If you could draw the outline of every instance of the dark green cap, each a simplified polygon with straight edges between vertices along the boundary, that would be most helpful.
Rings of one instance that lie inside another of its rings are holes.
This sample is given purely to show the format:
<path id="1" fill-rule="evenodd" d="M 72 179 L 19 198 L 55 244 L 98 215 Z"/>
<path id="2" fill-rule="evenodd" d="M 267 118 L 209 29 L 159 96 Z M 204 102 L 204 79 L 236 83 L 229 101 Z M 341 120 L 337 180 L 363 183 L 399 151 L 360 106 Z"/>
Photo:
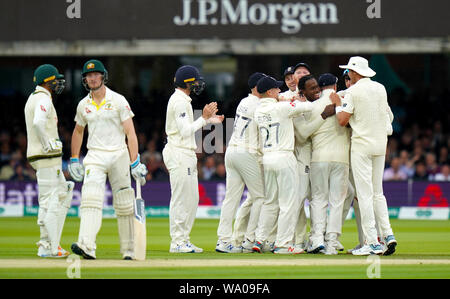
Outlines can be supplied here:
<path id="1" fill-rule="evenodd" d="M 91 72 L 95 72 L 106 73 L 106 70 L 103 64 L 103 63 L 98 60 L 94 59 L 91 59 L 84 64 L 82 74 L 83 76 L 88 73 Z"/>
<path id="2" fill-rule="evenodd" d="M 39 85 L 56 79 L 60 79 L 64 78 L 64 75 L 60 74 L 55 66 L 54 66 L 50 64 L 45 64 L 40 66 L 35 70 L 33 78 L 33 82 L 37 85 Z"/>

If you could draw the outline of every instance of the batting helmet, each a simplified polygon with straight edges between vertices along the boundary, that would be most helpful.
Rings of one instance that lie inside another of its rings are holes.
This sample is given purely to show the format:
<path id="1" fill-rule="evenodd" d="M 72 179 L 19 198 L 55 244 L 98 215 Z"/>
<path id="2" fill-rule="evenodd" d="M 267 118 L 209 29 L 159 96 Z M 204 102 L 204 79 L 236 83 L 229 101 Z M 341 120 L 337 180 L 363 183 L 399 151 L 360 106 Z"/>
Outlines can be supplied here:
<path id="1" fill-rule="evenodd" d="M 108 73 L 106 69 L 101 61 L 95 59 L 91 59 L 84 64 L 82 72 L 82 82 L 84 87 L 89 91 L 90 91 L 90 89 L 87 83 L 86 79 L 86 75 L 91 72 L 98 72 L 102 74 L 103 74 L 103 84 L 105 84 L 108 80 Z"/>
<path id="2" fill-rule="evenodd" d="M 200 73 L 196 67 L 189 65 L 184 65 L 177 70 L 175 74 L 174 83 L 176 87 L 184 88 L 188 88 L 198 95 L 203 91 L 206 85 Z"/>
<path id="3" fill-rule="evenodd" d="M 50 64 L 45 64 L 38 67 L 34 72 L 33 81 L 36 85 L 40 85 L 46 83 L 50 83 L 51 90 L 57 94 L 59 94 L 64 90 L 65 84 L 64 75 L 60 74 L 56 67 Z"/>

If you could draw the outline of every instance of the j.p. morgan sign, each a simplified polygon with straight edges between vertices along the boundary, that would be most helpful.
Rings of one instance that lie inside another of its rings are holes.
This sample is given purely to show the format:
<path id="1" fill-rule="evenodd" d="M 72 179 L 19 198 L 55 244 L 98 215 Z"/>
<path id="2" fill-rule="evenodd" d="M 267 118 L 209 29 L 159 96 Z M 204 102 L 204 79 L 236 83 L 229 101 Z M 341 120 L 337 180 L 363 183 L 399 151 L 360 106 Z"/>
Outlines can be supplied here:
<path id="1" fill-rule="evenodd" d="M 450 1 L 446 0 L 425 1 L 421 0 L 254 0 L 166 0 L 162 1 L 138 0 L 17 0 L 13 1 L 0 1 L 0 42 L 9 41 L 32 41 L 55 40 L 65 41 L 88 40 L 216 39 L 242 39 L 319 38 L 327 38 L 444 37 L 449 37 L 448 14 L 450 7 Z"/>
<path id="2" fill-rule="evenodd" d="M 280 25 L 281 32 L 287 34 L 294 34 L 300 32 L 302 25 L 319 24 L 337 24 L 339 23 L 337 6 L 333 3 L 262 3 L 258 2 L 250 3 L 246 0 L 233 1 L 229 0 L 182 0 L 182 15 L 178 15 L 173 18 L 174 25 L 182 26 L 227 25 L 231 24 L 248 25 Z"/>

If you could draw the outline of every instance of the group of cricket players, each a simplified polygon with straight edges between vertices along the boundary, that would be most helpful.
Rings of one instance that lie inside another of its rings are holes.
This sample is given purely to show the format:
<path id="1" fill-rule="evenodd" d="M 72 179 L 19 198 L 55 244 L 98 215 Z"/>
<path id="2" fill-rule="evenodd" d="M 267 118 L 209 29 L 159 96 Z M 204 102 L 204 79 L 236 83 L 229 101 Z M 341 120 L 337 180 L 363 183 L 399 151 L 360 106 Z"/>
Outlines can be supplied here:
<path id="1" fill-rule="evenodd" d="M 394 254 L 397 243 L 390 225 L 386 200 L 383 194 L 382 181 L 387 138 L 392 132 L 393 115 L 389 107 L 385 87 L 371 79 L 375 74 L 365 58 L 355 56 L 342 66 L 347 90 L 337 91 L 338 78 L 329 73 L 314 78 L 309 64 L 301 63 L 286 69 L 283 82 L 259 71 L 248 77 L 249 95 L 241 100 L 236 110 L 233 132 L 225 154 L 226 178 L 226 193 L 221 210 L 216 251 L 226 253 L 272 252 L 276 254 L 321 253 L 333 255 L 345 249 L 339 241 L 343 223 L 353 202 L 360 244 L 347 252 L 355 255 Z M 96 259 L 96 238 L 101 228 L 106 179 L 111 184 L 113 205 L 117 219 L 121 255 L 124 260 L 134 260 L 134 216 L 135 194 L 131 184 L 131 175 L 140 186 L 146 183 L 147 167 L 140 162 L 137 137 L 132 119 L 134 115 L 126 98 L 107 87 L 108 73 L 101 61 L 93 59 L 83 64 L 82 83 L 88 93 L 78 104 L 74 118 L 75 122 L 71 143 L 71 157 L 68 169 L 72 180 L 82 183 L 78 240 L 71 245 L 72 252 L 86 259 Z M 40 229 L 38 257 L 67 257 L 70 253 L 59 245 L 67 211 L 71 204 L 74 182 L 66 181 L 62 169 L 62 143 L 58 138 L 57 115 L 53 102 L 64 88 L 64 77 L 53 65 L 45 64 L 36 68 L 33 80 L 37 87 L 27 100 L 25 111 L 28 144 L 27 159 L 35 170 L 39 189 L 39 210 L 37 223 Z M 177 70 L 174 77 L 175 90 L 167 104 L 165 130 L 167 141 L 162 153 L 169 174 L 171 193 L 169 220 L 171 242 L 169 253 L 202 253 L 203 249 L 193 244 L 190 237 L 199 201 L 195 132 L 208 124 L 221 124 L 225 115 L 217 115 L 218 109 L 216 101 L 205 105 L 199 118 L 194 120 L 191 95 L 200 95 L 206 85 L 198 69 L 185 64 Z M 86 154 L 80 153 L 86 126 L 88 131 Z M 241 205 L 241 200 L 245 186 L 249 193 Z M 310 212 L 310 229 L 308 233 L 306 212 Z M 285 83 L 289 90 L 282 93 L 280 89 Z"/>
<path id="2" fill-rule="evenodd" d="M 355 255 L 394 254 L 397 243 L 390 225 L 386 199 L 383 194 L 382 179 L 387 141 L 387 136 L 392 134 L 393 115 L 387 101 L 387 95 L 384 86 L 370 79 L 375 74 L 364 57 L 355 56 L 350 59 L 347 65 L 340 65 L 347 89 L 337 92 L 338 78 L 329 72 L 314 78 L 309 64 L 301 63 L 287 68 L 284 73 L 284 82 L 262 73 L 255 73 L 250 76 L 248 82 L 251 93 L 238 104 L 234 130 L 224 157 L 227 173 L 226 195 L 222 206 L 216 251 L 226 253 L 271 252 L 279 254 L 321 253 L 334 256 L 345 249 L 339 241 L 343 223 L 353 202 L 359 236 L 359 244 L 347 252 Z M 244 202 L 239 206 L 244 186 L 248 188 L 248 195 Z M 310 229 L 308 234 L 305 208 L 309 209 Z M 284 83 L 289 89 L 281 94 L 279 89 Z M 310 204 L 305 207 L 306 198 Z"/>

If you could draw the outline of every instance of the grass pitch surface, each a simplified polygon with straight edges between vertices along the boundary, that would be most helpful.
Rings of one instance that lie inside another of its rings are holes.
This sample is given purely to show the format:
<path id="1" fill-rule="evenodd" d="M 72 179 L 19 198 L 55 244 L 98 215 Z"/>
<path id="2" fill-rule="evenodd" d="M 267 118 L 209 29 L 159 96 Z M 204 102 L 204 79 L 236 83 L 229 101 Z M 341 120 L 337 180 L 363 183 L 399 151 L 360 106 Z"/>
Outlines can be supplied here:
<path id="1" fill-rule="evenodd" d="M 97 261 L 78 260 L 77 256 L 70 256 L 68 260 L 54 259 L 44 259 L 37 257 L 37 248 L 35 244 L 38 240 L 39 232 L 35 216 L 23 218 L 0 218 L 0 278 L 68 278 L 72 277 L 91 278 L 213 279 L 334 279 L 353 278 L 362 279 L 371 277 L 382 278 L 450 278 L 450 221 L 416 220 L 390 220 L 398 243 L 396 254 L 391 256 L 371 257 L 358 257 L 342 253 L 336 256 L 303 254 L 292 256 L 280 256 L 269 253 L 261 254 L 225 254 L 215 252 L 217 226 L 218 220 L 197 219 L 191 234 L 191 242 L 204 249 L 204 254 L 172 254 L 168 252 L 170 243 L 168 219 L 154 218 L 147 218 L 147 240 L 148 246 L 147 261 L 121 261 L 116 219 L 104 219 L 97 240 Z M 67 218 L 61 242 L 62 247 L 70 251 L 70 245 L 78 239 L 79 218 Z M 341 241 L 346 249 L 353 248 L 357 242 L 357 233 L 354 220 L 347 220 L 344 226 Z"/>

